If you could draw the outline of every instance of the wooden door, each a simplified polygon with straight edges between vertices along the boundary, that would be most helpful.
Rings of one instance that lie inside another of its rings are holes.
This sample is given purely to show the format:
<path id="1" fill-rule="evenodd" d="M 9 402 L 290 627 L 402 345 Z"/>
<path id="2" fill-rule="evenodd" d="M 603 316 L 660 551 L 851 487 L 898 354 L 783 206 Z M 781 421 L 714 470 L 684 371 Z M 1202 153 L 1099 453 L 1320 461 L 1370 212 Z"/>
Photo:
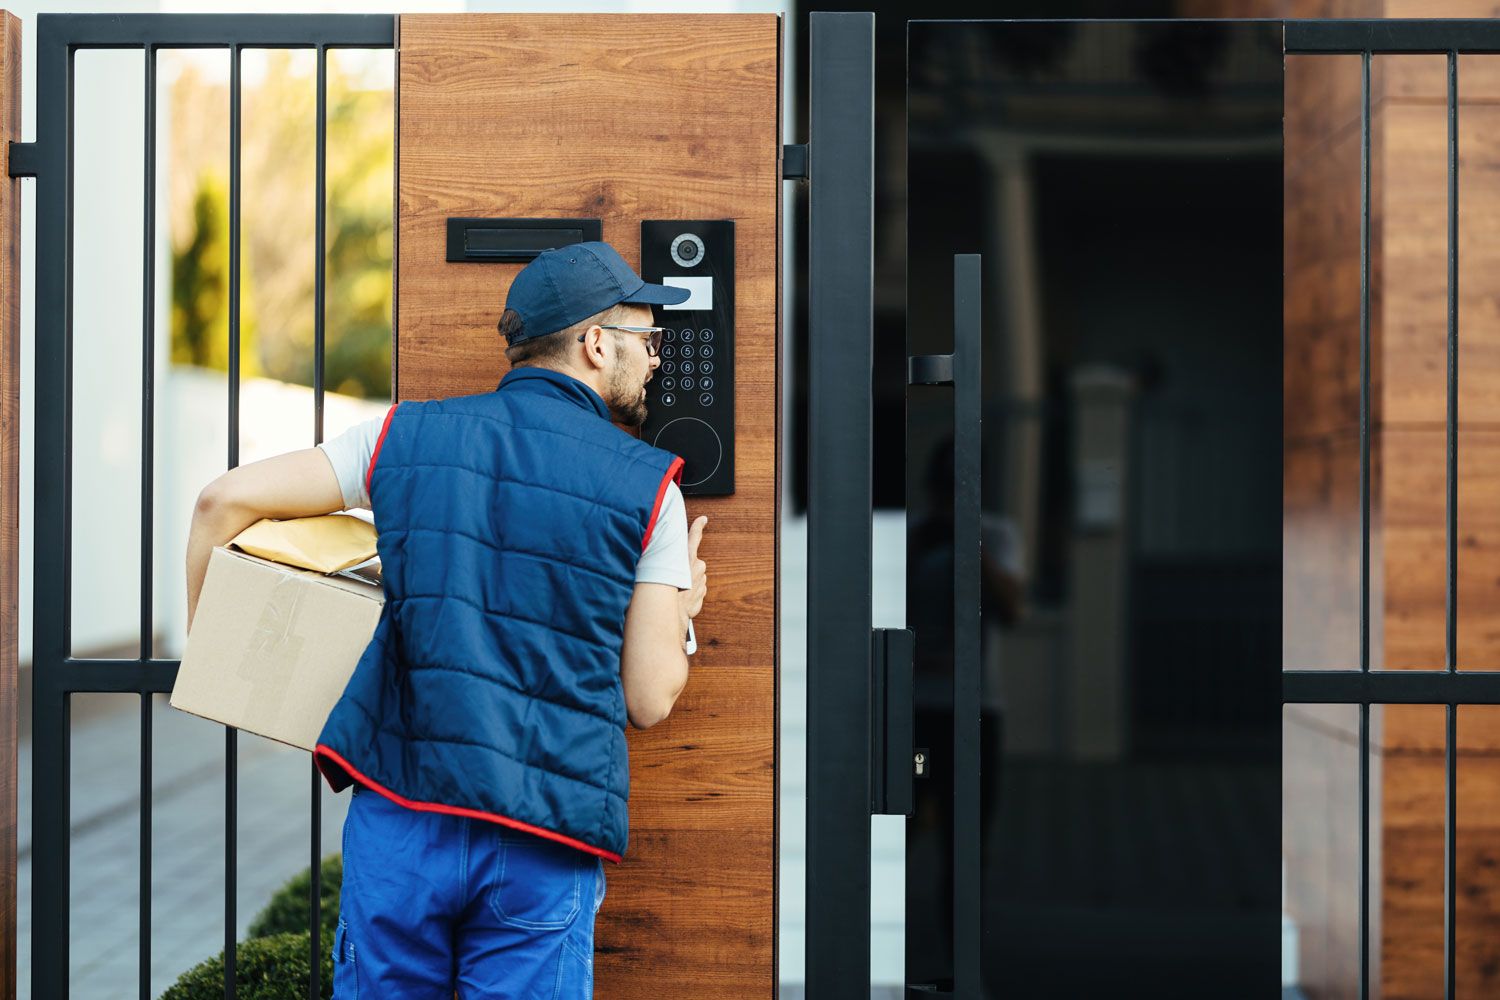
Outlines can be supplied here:
<path id="1" fill-rule="evenodd" d="M 608 867 L 608 893 L 597 926 L 596 995 L 603 997 L 772 997 L 776 986 L 777 611 L 780 120 L 781 33 L 776 15 L 402 15 L 398 22 L 396 386 L 398 399 L 423 399 L 491 390 L 507 370 L 495 322 L 518 264 L 445 263 L 445 227 L 448 216 L 600 218 L 606 240 L 639 268 L 641 219 L 732 219 L 735 223 L 735 495 L 688 499 L 688 513 L 711 518 L 701 553 L 709 564 L 711 593 L 698 622 L 699 645 L 688 686 L 668 720 L 646 732 L 631 731 L 630 846 L 624 863 Z"/>

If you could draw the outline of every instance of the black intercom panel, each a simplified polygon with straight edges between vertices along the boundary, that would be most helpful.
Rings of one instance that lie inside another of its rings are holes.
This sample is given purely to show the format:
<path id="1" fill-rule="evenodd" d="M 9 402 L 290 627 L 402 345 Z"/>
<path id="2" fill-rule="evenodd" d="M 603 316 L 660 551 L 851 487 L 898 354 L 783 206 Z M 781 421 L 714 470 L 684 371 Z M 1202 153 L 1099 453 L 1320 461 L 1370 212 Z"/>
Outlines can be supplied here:
<path id="1" fill-rule="evenodd" d="M 704 221 L 646 220 L 642 222 L 642 276 L 646 281 L 688 288 L 692 294 L 682 305 L 656 307 L 657 325 L 665 327 L 661 351 L 661 363 L 648 387 L 648 417 L 642 429 L 643 439 L 685 459 L 681 485 L 685 494 L 726 495 L 734 493 L 734 232 L 732 220 Z"/>

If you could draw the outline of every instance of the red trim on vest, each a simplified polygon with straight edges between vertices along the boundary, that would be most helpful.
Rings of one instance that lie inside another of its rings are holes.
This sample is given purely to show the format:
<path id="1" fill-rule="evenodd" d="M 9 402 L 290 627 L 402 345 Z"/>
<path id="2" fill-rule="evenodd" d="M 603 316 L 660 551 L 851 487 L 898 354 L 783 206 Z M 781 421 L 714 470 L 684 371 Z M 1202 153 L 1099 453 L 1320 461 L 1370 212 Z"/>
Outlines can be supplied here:
<path id="1" fill-rule="evenodd" d="M 668 482 L 675 482 L 680 483 L 684 461 L 681 457 L 674 457 L 673 461 L 659 486 L 654 504 L 642 542 L 642 553 L 647 547 L 655 527 L 665 495 Z"/>
<path id="2" fill-rule="evenodd" d="M 365 479 L 366 494 L 369 494 L 370 484 L 379 454 L 398 404 L 394 404 L 389 410 L 384 421 L 370 460 Z"/>
<path id="3" fill-rule="evenodd" d="M 407 799 L 377 783 L 357 770 L 335 751 L 320 742 L 314 750 L 315 763 L 320 755 L 330 758 L 362 784 L 398 804 L 410 809 L 467 817 L 493 822 L 569 846 L 618 864 L 622 859 L 620 855 L 586 844 L 570 837 L 497 814 L 473 809 Z M 327 776 L 320 765 L 319 770 Z"/>

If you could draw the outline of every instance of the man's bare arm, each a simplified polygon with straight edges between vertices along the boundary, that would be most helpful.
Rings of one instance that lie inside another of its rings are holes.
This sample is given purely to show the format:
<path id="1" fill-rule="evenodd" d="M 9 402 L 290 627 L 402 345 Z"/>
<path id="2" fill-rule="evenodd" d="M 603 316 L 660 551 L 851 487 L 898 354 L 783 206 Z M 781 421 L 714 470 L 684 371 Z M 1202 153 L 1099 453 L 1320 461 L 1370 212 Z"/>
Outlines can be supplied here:
<path id="1" fill-rule="evenodd" d="M 698 558 L 698 550 L 708 518 L 700 515 L 689 529 L 689 556 L 692 578 L 691 589 L 680 590 L 665 584 L 637 583 L 626 614 L 624 641 L 621 660 L 621 673 L 628 718 L 637 729 L 649 728 L 667 717 L 686 684 L 689 670 L 684 644 L 689 621 L 699 613 L 707 592 L 706 562 Z"/>
<path id="2" fill-rule="evenodd" d="M 342 494 L 331 463 L 320 449 L 310 447 L 232 469 L 209 483 L 199 495 L 193 515 L 187 549 L 188 622 L 191 627 L 212 549 L 229 541 L 243 529 L 263 518 L 285 519 L 329 513 L 344 509 Z"/>

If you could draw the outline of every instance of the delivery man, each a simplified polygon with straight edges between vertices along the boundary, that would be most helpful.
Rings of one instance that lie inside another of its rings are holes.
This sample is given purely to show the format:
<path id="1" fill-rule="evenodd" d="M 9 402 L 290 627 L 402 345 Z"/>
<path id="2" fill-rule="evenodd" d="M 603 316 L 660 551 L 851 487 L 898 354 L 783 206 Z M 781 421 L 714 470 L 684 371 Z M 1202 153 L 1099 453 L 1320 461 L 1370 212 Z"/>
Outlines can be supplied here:
<path id="1" fill-rule="evenodd" d="M 639 426 L 646 416 L 645 385 L 660 362 L 651 306 L 683 302 L 688 291 L 647 283 L 606 243 L 590 242 L 543 252 L 516 275 L 499 322 L 512 368 L 493 393 L 407 403 L 322 445 L 233 469 L 204 488 L 194 513 L 187 559 L 190 622 L 212 550 L 261 517 L 288 518 L 368 506 L 375 517 L 386 601 L 374 636 L 320 734 L 313 759 L 334 790 L 356 789 L 344 827 L 342 896 L 334 949 L 334 996 L 340 1000 L 485 998 L 567 1000 L 592 997 L 593 920 L 605 892 L 602 860 L 620 861 L 627 844 L 628 765 L 625 723 L 644 729 L 664 720 L 687 681 L 692 625 L 706 594 L 706 566 L 696 555 L 707 518 L 688 526 L 678 482 L 683 461 L 614 426 Z"/>

